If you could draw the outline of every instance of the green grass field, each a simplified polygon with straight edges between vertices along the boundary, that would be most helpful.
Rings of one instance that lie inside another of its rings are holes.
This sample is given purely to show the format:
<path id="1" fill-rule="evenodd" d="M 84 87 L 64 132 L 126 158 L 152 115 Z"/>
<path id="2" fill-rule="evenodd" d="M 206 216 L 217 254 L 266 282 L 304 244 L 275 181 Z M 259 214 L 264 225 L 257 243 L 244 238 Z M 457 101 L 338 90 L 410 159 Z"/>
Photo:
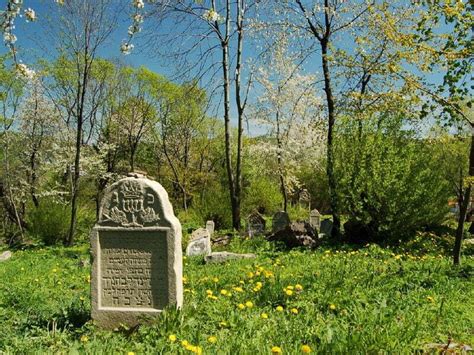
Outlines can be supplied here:
<path id="1" fill-rule="evenodd" d="M 270 244 L 262 240 L 240 240 L 230 245 L 230 250 L 258 253 L 257 259 L 230 262 L 223 265 L 204 265 L 201 258 L 184 259 L 185 302 L 183 311 L 169 310 L 151 324 L 135 329 L 120 328 L 113 332 L 97 329 L 90 320 L 90 268 L 82 262 L 89 257 L 88 246 L 47 248 L 16 252 L 11 260 L 0 264 L 0 353 L 31 353 L 35 352 L 140 354 L 157 353 L 191 353 L 248 354 L 279 352 L 296 354 L 311 351 L 315 353 L 408 353 L 423 350 L 428 343 L 446 343 L 450 336 L 457 343 L 474 345 L 474 288 L 472 277 L 473 257 L 465 257 L 463 268 L 453 269 L 449 258 L 438 254 L 415 256 L 408 253 L 397 253 L 373 245 L 360 249 L 335 250 L 322 248 L 315 252 L 299 251 L 278 251 Z"/>

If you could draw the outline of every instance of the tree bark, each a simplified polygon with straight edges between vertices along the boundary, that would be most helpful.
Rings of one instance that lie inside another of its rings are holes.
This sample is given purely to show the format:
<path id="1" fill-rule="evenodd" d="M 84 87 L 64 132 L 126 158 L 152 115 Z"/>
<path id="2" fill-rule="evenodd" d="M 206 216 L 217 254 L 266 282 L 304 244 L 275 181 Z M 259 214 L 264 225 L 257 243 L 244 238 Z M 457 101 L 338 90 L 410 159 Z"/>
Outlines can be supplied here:
<path id="1" fill-rule="evenodd" d="M 75 152 L 74 171 L 72 185 L 71 214 L 70 227 L 65 244 L 68 246 L 72 246 L 76 229 L 78 196 L 79 189 L 80 169 L 80 162 L 82 142 L 84 117 L 84 111 L 86 88 L 88 82 L 89 70 L 89 63 L 87 46 L 84 55 L 84 66 L 82 74 L 82 82 L 78 83 L 78 104 L 77 118 Z"/>
<path id="2" fill-rule="evenodd" d="M 459 212 L 458 225 L 456 231 L 455 238 L 455 242 L 453 250 L 453 265 L 461 265 L 461 257 L 462 243 L 464 232 L 464 223 L 466 219 L 467 212 L 470 201 L 471 195 L 472 185 L 471 181 L 469 181 L 463 196 L 461 193 L 459 200 Z M 469 162 L 469 178 L 472 178 L 474 175 L 474 133 L 471 133 L 471 140 Z M 474 129 L 471 127 L 471 131 Z"/>
<path id="3" fill-rule="evenodd" d="M 326 35 L 320 42 L 322 53 L 322 62 L 324 77 L 324 89 L 326 96 L 328 111 L 328 122 L 327 145 L 327 162 L 326 171 L 328 180 L 330 199 L 330 205 L 333 218 L 333 224 L 332 235 L 335 239 L 340 237 L 340 218 L 338 208 L 337 185 L 334 173 L 334 156 L 333 133 L 335 121 L 335 103 L 331 83 L 331 77 L 329 68 L 328 51 L 328 39 Z"/>

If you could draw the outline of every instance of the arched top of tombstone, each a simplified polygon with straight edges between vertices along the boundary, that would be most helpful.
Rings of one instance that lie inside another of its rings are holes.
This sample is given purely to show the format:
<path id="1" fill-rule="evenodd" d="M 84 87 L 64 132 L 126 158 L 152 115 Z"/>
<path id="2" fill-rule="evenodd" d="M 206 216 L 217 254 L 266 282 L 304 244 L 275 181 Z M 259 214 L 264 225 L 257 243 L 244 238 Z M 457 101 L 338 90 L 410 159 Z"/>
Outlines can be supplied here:
<path id="1" fill-rule="evenodd" d="M 310 211 L 310 215 L 313 216 L 321 216 L 320 212 L 316 209 L 314 209 Z"/>
<path id="2" fill-rule="evenodd" d="M 132 174 L 134 175 L 122 179 L 108 187 L 105 191 L 101 204 L 99 212 L 99 218 L 97 224 L 103 226 L 128 228 L 161 227 L 171 227 L 179 225 L 166 191 L 158 182 L 149 179 L 139 174 Z"/>

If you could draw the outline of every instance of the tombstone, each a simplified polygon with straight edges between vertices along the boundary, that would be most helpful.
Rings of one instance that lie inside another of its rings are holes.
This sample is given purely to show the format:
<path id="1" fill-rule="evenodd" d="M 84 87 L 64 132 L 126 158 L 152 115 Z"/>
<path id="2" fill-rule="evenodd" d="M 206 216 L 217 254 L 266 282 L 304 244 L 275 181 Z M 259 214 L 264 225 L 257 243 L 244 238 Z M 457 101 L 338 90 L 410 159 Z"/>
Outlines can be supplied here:
<path id="1" fill-rule="evenodd" d="M 317 209 L 315 209 L 310 212 L 309 222 L 311 226 L 312 227 L 318 230 L 320 230 L 321 224 L 321 215 Z"/>
<path id="2" fill-rule="evenodd" d="M 333 226 L 333 222 L 329 219 L 325 219 L 321 222 L 321 226 L 320 230 L 322 234 L 329 236 L 331 235 Z"/>
<path id="3" fill-rule="evenodd" d="M 100 327 L 113 329 L 122 324 L 129 326 L 137 325 L 142 318 L 156 316 L 166 307 L 170 305 L 181 307 L 183 300 L 181 234 L 181 224 L 175 216 L 166 191 L 159 183 L 136 174 L 116 182 L 107 189 L 101 202 L 98 221 L 91 232 L 92 258 L 93 256 L 91 284 L 92 318 Z"/>
<path id="4" fill-rule="evenodd" d="M 10 251 L 6 251 L 0 254 L 0 262 L 2 262 L 6 261 L 12 257 L 12 252 Z"/>
<path id="5" fill-rule="evenodd" d="M 186 249 L 186 255 L 189 256 L 210 255 L 211 251 L 211 246 L 210 233 L 207 229 L 199 228 L 192 233 L 190 241 Z"/>
<path id="6" fill-rule="evenodd" d="M 275 213 L 273 217 L 272 228 L 272 232 L 275 233 L 286 228 L 290 223 L 290 219 L 289 218 L 288 213 L 287 213 L 283 211 L 280 211 Z"/>
<path id="7" fill-rule="evenodd" d="M 206 228 L 209 232 L 209 233 L 211 237 L 214 233 L 215 228 L 215 224 L 214 221 L 210 220 L 206 222 Z"/>
<path id="8" fill-rule="evenodd" d="M 252 237 L 256 235 L 259 235 L 264 234 L 266 226 L 266 222 L 262 215 L 257 212 L 255 212 L 248 216 L 247 221 L 247 231 L 249 236 Z"/>
<path id="9" fill-rule="evenodd" d="M 254 254 L 241 254 L 228 252 L 224 251 L 225 252 L 214 252 L 204 257 L 206 263 L 223 263 L 230 260 L 243 259 L 251 259 L 256 257 L 256 255 Z"/>

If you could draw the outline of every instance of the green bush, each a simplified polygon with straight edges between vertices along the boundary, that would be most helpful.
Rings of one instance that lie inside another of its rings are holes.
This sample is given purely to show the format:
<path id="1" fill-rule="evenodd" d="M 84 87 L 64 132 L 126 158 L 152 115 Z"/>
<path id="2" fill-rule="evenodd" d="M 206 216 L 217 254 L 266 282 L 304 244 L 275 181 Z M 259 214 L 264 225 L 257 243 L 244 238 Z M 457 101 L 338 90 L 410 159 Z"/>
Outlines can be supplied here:
<path id="1" fill-rule="evenodd" d="M 67 235 L 70 221 L 70 209 L 66 206 L 49 199 L 42 199 L 39 208 L 32 208 L 28 214 L 28 232 L 33 238 L 38 239 L 47 245 L 52 245 L 56 244 L 60 241 L 64 240 L 66 235 Z"/>
<path id="2" fill-rule="evenodd" d="M 357 123 L 352 120 L 344 120 L 338 128 L 338 137 L 335 151 L 336 161 L 335 167 L 338 184 L 339 201 L 341 210 L 348 215 L 351 225 L 346 231 L 350 239 L 354 242 L 403 240 L 413 236 L 416 231 L 431 226 L 441 224 L 447 211 L 447 203 L 450 193 L 449 186 L 443 175 L 443 160 L 434 159 L 434 147 L 426 140 L 418 138 L 409 130 L 403 128 L 404 121 L 396 116 L 364 120 L 363 130 L 359 132 Z"/>
<path id="3" fill-rule="evenodd" d="M 253 176 L 249 179 L 249 183 L 244 196 L 242 209 L 243 213 L 242 218 L 244 218 L 251 213 L 255 211 L 258 211 L 263 214 L 271 214 L 281 209 L 283 199 L 282 196 L 279 183 L 267 176 L 257 175 L 259 176 Z"/>

